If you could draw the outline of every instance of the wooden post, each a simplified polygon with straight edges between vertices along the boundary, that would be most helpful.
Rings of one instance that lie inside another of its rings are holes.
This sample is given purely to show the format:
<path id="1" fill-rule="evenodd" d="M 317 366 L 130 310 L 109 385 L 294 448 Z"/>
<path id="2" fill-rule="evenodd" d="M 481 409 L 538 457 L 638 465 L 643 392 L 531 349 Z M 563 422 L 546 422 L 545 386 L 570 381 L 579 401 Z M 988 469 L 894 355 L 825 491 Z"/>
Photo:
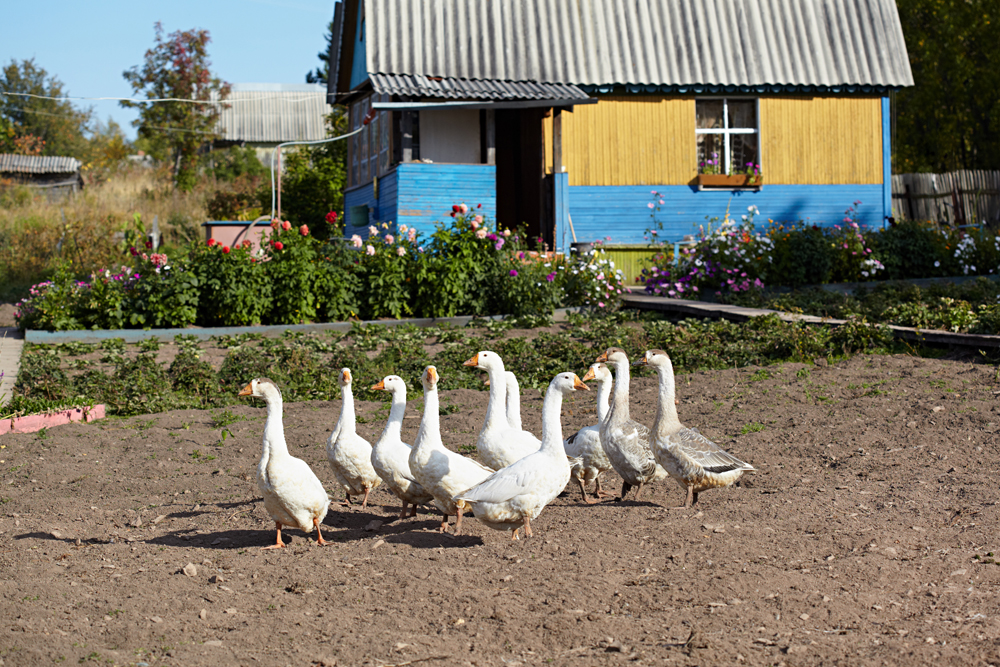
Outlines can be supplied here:
<path id="1" fill-rule="evenodd" d="M 486 124 L 486 164 L 491 165 L 496 165 L 496 135 L 495 112 L 492 108 L 485 111 L 486 117 L 485 126 Z"/>
<path id="2" fill-rule="evenodd" d="M 401 125 L 401 137 L 402 153 L 401 160 L 403 163 L 412 162 L 413 158 L 412 152 L 413 136 L 413 111 L 405 109 L 402 110 Z"/>
<path id="3" fill-rule="evenodd" d="M 553 111 L 553 174 L 562 173 L 563 169 L 562 150 L 562 108 L 555 108 Z"/>

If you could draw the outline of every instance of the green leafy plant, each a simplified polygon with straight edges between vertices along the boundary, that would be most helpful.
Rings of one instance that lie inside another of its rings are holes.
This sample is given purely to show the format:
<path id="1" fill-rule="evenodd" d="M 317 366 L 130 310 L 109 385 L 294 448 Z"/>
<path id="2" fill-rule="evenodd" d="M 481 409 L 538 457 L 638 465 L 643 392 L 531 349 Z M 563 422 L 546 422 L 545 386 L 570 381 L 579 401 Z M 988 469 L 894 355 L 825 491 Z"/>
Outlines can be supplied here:
<path id="1" fill-rule="evenodd" d="M 199 323 L 207 325 L 242 326 L 261 323 L 271 309 L 272 284 L 268 278 L 260 256 L 254 253 L 250 241 L 244 241 L 234 248 L 217 243 L 213 238 L 205 244 L 195 246 L 189 256 L 191 271 L 197 278 L 200 291 L 197 319 Z"/>

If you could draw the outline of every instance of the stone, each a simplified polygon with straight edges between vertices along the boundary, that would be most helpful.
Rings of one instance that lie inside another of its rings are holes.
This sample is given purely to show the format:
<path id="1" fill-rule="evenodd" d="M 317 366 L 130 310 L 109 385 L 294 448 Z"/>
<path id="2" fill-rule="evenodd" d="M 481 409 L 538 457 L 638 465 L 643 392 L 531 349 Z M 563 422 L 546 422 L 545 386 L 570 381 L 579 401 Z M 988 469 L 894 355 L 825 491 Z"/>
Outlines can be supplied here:
<path id="1" fill-rule="evenodd" d="M 383 524 L 383 522 L 379 520 L 372 520 L 365 526 L 364 530 L 368 532 L 373 532 L 378 531 Z"/>
<path id="2" fill-rule="evenodd" d="M 201 609 L 199 614 L 199 618 L 202 620 L 206 620 L 208 615 L 206 609 Z"/>
<path id="3" fill-rule="evenodd" d="M 196 565 L 192 563 L 187 563 L 182 569 L 183 574 L 189 577 L 193 577 L 197 576 L 198 570 Z"/>
<path id="4" fill-rule="evenodd" d="M 225 581 L 225 579 L 221 576 L 217 575 L 213 575 L 209 578 L 209 582 L 215 584 L 221 583 Z"/>

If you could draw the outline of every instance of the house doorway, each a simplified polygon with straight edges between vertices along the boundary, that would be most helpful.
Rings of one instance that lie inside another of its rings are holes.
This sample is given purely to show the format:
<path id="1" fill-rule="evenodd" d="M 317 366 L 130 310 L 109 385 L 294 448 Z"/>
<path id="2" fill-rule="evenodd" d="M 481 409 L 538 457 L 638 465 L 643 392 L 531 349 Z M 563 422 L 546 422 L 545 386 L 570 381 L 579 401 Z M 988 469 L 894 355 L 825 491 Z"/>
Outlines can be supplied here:
<path id="1" fill-rule="evenodd" d="M 531 239 L 543 237 L 551 248 L 552 238 L 551 224 L 547 224 L 544 169 L 543 136 L 543 117 L 546 110 L 541 108 L 499 110 L 495 111 L 497 221 L 502 226 L 515 228 L 525 226 Z"/>

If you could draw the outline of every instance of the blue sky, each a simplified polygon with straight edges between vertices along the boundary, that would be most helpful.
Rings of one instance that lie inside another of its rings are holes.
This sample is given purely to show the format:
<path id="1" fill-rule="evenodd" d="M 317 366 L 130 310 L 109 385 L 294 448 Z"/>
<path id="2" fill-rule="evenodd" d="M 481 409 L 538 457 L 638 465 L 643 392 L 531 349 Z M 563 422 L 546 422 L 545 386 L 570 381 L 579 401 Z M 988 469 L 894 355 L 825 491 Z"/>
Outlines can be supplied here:
<path id="1" fill-rule="evenodd" d="M 231 83 L 305 83 L 305 74 L 321 64 L 315 54 L 326 48 L 325 31 L 333 15 L 334 0 L 173 0 L 169 2 L 140 2 L 117 0 L 90 2 L 57 0 L 52 2 L 11 2 L 5 7 L 3 36 L 0 40 L 0 65 L 5 66 L 12 60 L 35 59 L 36 64 L 61 80 L 70 96 L 91 97 L 127 97 L 133 95 L 121 73 L 142 62 L 145 51 L 154 44 L 154 23 L 160 20 L 166 34 L 179 30 L 206 29 L 211 33 L 209 52 L 214 74 Z M 138 116 L 135 110 L 120 107 L 116 101 L 80 101 L 76 106 L 92 106 L 102 122 L 110 116 L 121 125 L 131 139 L 136 136 L 130 122 Z"/>

